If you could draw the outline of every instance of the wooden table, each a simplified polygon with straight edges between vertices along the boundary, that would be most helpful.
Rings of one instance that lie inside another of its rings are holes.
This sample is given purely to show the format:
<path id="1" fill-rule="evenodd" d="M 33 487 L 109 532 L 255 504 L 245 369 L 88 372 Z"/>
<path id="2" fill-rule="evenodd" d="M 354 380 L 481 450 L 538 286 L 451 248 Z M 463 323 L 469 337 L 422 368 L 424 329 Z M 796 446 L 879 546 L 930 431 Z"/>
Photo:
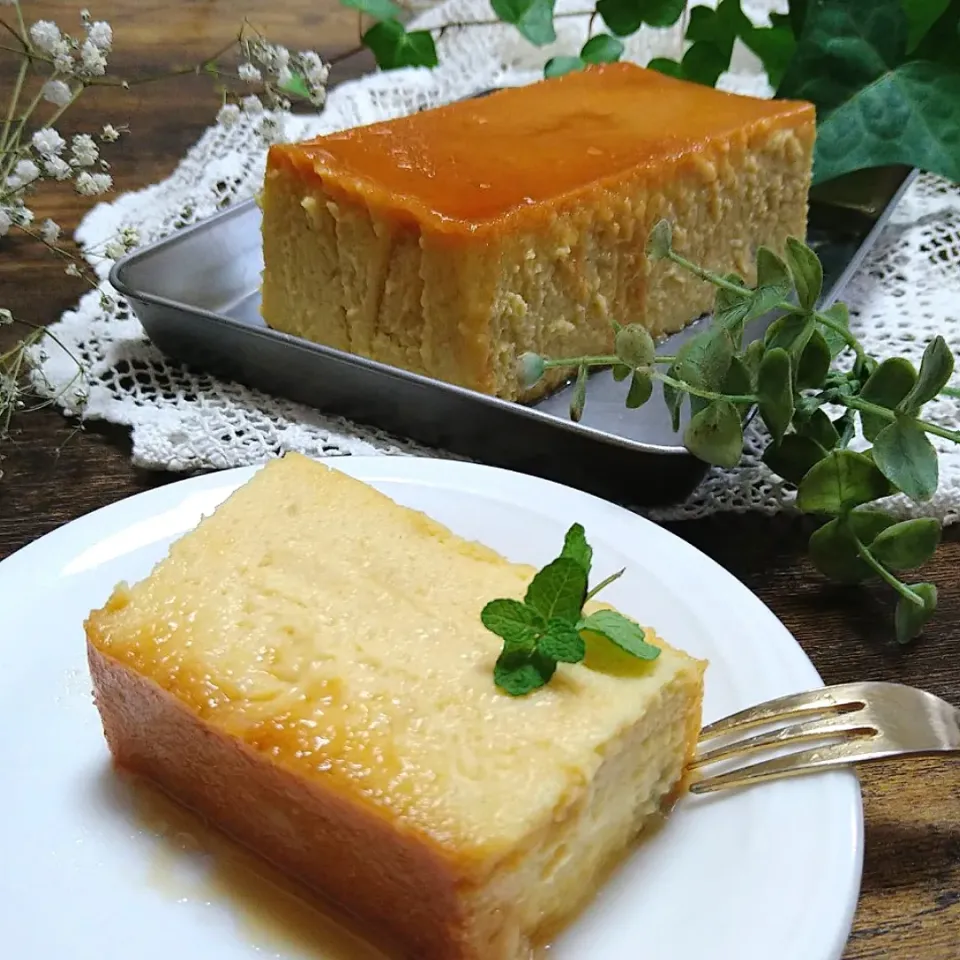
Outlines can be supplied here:
<path id="1" fill-rule="evenodd" d="M 924 577 L 939 584 L 941 608 L 923 638 L 906 650 L 891 644 L 891 597 L 882 589 L 841 589 L 823 581 L 805 558 L 806 521 L 794 517 L 723 516 L 672 526 L 676 533 L 719 561 L 768 604 L 800 641 L 827 683 L 866 679 L 893 680 L 920 686 L 960 705 L 960 533 L 952 531 Z M 845 958 L 901 958 L 905 960 L 956 960 L 960 955 L 960 762 L 887 763 L 862 772 L 866 820 L 866 856 L 861 900 Z M 6 445 L 0 489 L 0 559 L 60 525 L 117 499 L 178 479 L 178 475 L 142 472 L 131 467 L 125 432 L 95 424 L 71 438 L 72 426 L 58 413 L 48 409 L 20 419 L 15 439 Z M 328 56 L 356 45 L 356 19 L 332 0 L 183 0 L 162 4 L 145 0 L 100 0 L 91 13 L 112 23 L 115 35 L 114 70 L 130 77 L 165 71 L 200 61 L 228 40 L 246 16 L 278 43 L 316 48 Z M 127 92 L 101 89 L 84 96 L 60 131 L 95 130 L 105 122 L 129 125 L 131 133 L 109 155 L 119 190 L 138 188 L 167 176 L 185 150 L 211 121 L 217 104 L 208 79 L 187 76 L 159 84 L 138 86 Z M 0 244 L 0 303 L 26 319 L 52 323 L 83 291 L 36 243 L 8 239 Z M 72 230 L 88 205 L 67 189 L 38 193 L 35 211 Z M 25 15 L 32 19 L 52 19 L 72 30 L 79 6 L 51 0 L 27 0 Z M 334 76 L 342 79 L 370 69 L 370 59 L 358 55 L 337 66 Z M 9 90 L 11 63 L 0 54 L 0 91 Z M 0 349 L 10 343 L 10 328 L 1 328 Z"/>

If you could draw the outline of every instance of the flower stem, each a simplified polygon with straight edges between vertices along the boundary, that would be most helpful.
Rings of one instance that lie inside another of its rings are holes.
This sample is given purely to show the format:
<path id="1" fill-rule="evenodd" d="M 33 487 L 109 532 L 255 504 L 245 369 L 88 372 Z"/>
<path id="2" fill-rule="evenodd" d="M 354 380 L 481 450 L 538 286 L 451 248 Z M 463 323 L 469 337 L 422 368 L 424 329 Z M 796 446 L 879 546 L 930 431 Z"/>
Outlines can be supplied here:
<path id="1" fill-rule="evenodd" d="M 896 412 L 858 397 L 844 397 L 838 401 L 847 407 L 879 416 L 891 422 L 905 416 Z M 915 417 L 906 417 L 920 429 L 925 432 L 960 444 L 960 431 L 954 431 L 923 420 Z"/>
<path id="2" fill-rule="evenodd" d="M 724 278 L 705 269 L 672 250 L 667 253 L 667 258 L 696 276 L 720 288 L 736 294 L 742 297 L 749 296 L 751 292 L 749 288 L 740 286 L 729 281 Z"/>
<path id="3" fill-rule="evenodd" d="M 654 370 L 650 370 L 652 378 L 657 380 L 676 389 L 710 401 L 721 400 L 726 400 L 734 404 L 754 404 L 759 401 L 756 395 L 731 395 L 702 389 Z"/>
<path id="4" fill-rule="evenodd" d="M 880 578 L 902 596 L 919 607 L 924 607 L 924 601 L 918 594 L 888 571 L 873 555 L 867 546 L 859 539 L 848 519 L 845 523 L 847 531 L 852 538 L 859 556 Z"/>
<path id="5" fill-rule="evenodd" d="M 5 151 L 8 146 L 8 139 L 11 135 L 14 124 L 14 119 L 28 69 L 29 62 L 25 57 L 21 62 L 17 77 L 9 102 L 5 126 L 0 135 L 0 149 Z"/>

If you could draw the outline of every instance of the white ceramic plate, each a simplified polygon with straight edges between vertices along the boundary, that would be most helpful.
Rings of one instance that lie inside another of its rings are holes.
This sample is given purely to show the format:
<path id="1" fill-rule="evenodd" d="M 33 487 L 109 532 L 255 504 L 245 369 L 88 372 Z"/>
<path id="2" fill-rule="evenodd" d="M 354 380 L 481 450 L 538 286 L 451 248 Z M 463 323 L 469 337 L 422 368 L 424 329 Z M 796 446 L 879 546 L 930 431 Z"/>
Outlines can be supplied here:
<path id="1" fill-rule="evenodd" d="M 178 538 L 254 472 L 242 469 L 182 481 L 114 504 L 53 532 L 0 564 L 0 763 L 0 901 L 5 955 L 23 960 L 242 960 L 254 958 L 349 960 L 349 950 L 309 946 L 283 929 L 282 917 L 271 927 L 245 922 L 256 905 L 201 882 L 208 860 L 190 861 L 146 823 L 112 768 L 89 692 L 82 622 L 91 608 L 102 604 L 117 580 L 139 580 Z M 862 858 L 862 812 L 858 782 L 851 773 L 834 772 L 711 797 L 683 799 L 662 829 L 634 852 L 593 904 L 550 950 L 550 960 L 835 960 L 842 955 L 858 895 Z M 710 660 L 706 683 L 705 722 L 777 695 L 820 686 L 820 678 L 795 641 L 764 605 L 718 565 L 670 533 L 611 504 L 544 481 L 472 464 L 415 458 L 336 458 L 333 465 L 518 561 L 542 564 L 555 556 L 569 523 L 582 522 L 595 551 L 596 573 L 628 568 L 605 597 L 692 654 Z"/>

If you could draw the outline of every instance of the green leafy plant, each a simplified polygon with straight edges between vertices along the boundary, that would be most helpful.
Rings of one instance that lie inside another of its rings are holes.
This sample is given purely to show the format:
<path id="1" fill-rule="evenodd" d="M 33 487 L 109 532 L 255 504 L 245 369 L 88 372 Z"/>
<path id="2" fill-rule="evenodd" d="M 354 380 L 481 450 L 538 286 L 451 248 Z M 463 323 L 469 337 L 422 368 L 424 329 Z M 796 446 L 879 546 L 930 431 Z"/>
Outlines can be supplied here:
<path id="1" fill-rule="evenodd" d="M 849 328 L 847 308 L 841 303 L 818 309 L 824 271 L 813 249 L 790 237 L 784 258 L 763 246 L 756 253 L 756 284 L 751 288 L 738 275 L 720 275 L 704 269 L 674 250 L 669 222 L 661 221 L 651 231 L 646 252 L 652 260 L 666 260 L 716 287 L 712 323 L 671 355 L 658 354 L 651 336 L 640 325 L 615 326 L 614 353 L 608 356 L 555 358 L 524 354 L 519 364 L 526 386 L 531 386 L 553 367 L 578 371 L 571 414 L 579 419 L 585 400 L 588 369 L 610 366 L 616 379 L 632 378 L 625 402 L 635 408 L 650 400 L 653 382 L 659 381 L 676 430 L 685 404 L 690 410 L 682 441 L 690 452 L 710 464 L 730 468 L 742 458 L 744 418 L 755 408 L 771 436 L 762 459 L 773 472 L 797 488 L 796 507 L 825 521 L 810 537 L 810 555 L 825 576 L 850 584 L 878 577 L 899 594 L 895 620 L 897 640 L 906 644 L 918 634 L 936 607 L 937 593 L 932 583 L 905 583 L 896 574 L 921 567 L 934 554 L 940 539 L 940 523 L 929 518 L 896 522 L 870 504 L 900 492 L 919 504 L 930 500 L 938 485 L 938 456 L 929 436 L 960 442 L 960 434 L 923 419 L 923 406 L 946 391 L 955 359 L 941 336 L 926 345 L 919 368 L 899 356 L 879 361 L 868 355 Z M 750 323 L 775 315 L 761 337 L 746 336 Z M 857 418 L 870 448 L 851 450 Z"/>
<path id="2" fill-rule="evenodd" d="M 431 30 L 405 31 L 405 11 L 391 0 L 340 0 L 376 23 L 361 33 L 361 43 L 371 49 L 381 69 L 438 64 L 435 39 L 451 29 L 480 29 L 498 24 L 510 24 L 530 43 L 539 47 L 556 41 L 555 20 L 561 17 L 589 18 L 588 38 L 579 50 L 551 57 L 544 66 L 548 78 L 596 64 L 617 61 L 624 53 L 624 40 L 645 25 L 662 29 L 682 22 L 683 44 L 677 59 L 655 58 L 647 66 L 666 74 L 712 87 L 730 66 L 736 41 L 741 42 L 759 58 L 777 97 L 806 99 L 817 107 L 818 133 L 815 151 L 814 182 L 826 181 L 852 171 L 893 164 L 916 166 L 960 182 L 960 0 L 790 0 L 787 14 L 771 14 L 769 26 L 755 26 L 742 10 L 740 0 L 720 0 L 715 9 L 678 0 L 596 0 L 595 6 L 561 14 L 555 13 L 555 0 L 491 0 L 495 18 L 442 24 Z"/>
<path id="3" fill-rule="evenodd" d="M 587 641 L 591 634 L 603 637 L 629 655 L 639 660 L 652 660 L 659 656 L 659 648 L 648 643 L 643 628 L 614 610 L 601 609 L 585 614 L 584 606 L 602 590 L 621 576 L 622 570 L 606 578 L 591 589 L 587 586 L 594 556 L 581 525 L 575 523 L 567 532 L 561 554 L 535 574 L 522 601 L 509 598 L 492 599 L 482 610 L 481 619 L 485 627 L 503 640 L 503 647 L 494 668 L 494 681 L 501 690 L 513 696 L 522 696 L 548 683 L 560 662 L 575 663 L 583 661 L 587 653 Z"/>

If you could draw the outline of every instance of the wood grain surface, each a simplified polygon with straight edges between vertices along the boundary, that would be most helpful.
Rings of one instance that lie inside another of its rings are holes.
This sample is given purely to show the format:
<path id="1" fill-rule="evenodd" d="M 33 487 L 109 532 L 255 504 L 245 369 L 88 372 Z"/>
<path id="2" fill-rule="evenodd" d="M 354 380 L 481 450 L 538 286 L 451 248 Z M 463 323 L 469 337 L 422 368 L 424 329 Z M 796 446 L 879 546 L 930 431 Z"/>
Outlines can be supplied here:
<path id="1" fill-rule="evenodd" d="M 808 523 L 800 517 L 729 516 L 672 525 L 673 531 L 720 562 L 766 602 L 800 641 L 827 683 L 868 679 L 893 680 L 920 686 L 960 705 L 960 535 L 950 530 L 937 557 L 922 574 L 940 587 L 940 610 L 922 638 L 906 650 L 890 642 L 891 600 L 884 590 L 838 588 L 823 581 L 804 557 Z M 957 960 L 960 956 L 960 759 L 953 762 L 891 763 L 862 770 L 866 826 L 866 852 L 861 897 L 845 960 Z M 122 498 L 180 477 L 132 468 L 126 431 L 90 424 L 78 435 L 60 414 L 48 409 L 19 419 L 17 433 L 6 446 L 0 490 L 0 559 L 61 524 Z M 279 42 L 333 54 L 356 45 L 356 18 L 330 0 L 179 0 L 163 3 L 140 0 L 105 0 L 89 4 L 94 18 L 110 20 L 115 30 L 114 69 L 131 78 L 188 66 L 205 58 L 235 34 L 245 16 Z M 118 190 L 136 189 L 165 177 L 212 119 L 218 103 L 208 78 L 188 76 L 123 90 L 101 88 L 83 97 L 60 132 L 97 129 L 105 122 L 128 125 L 131 132 L 109 153 Z M 73 304 L 84 289 L 34 243 L 8 239 L 0 242 L 0 303 L 33 322 L 50 323 Z M 66 188 L 41 190 L 34 205 L 38 217 L 52 216 L 68 231 L 89 205 Z M 53 19 L 66 29 L 75 25 L 80 4 L 25 0 L 28 20 Z M 371 68 L 363 54 L 338 64 L 334 78 L 343 79 Z M 12 59 L 0 51 L 0 95 L 10 89 Z M 10 344 L 11 329 L 1 328 L 0 349 Z"/>

